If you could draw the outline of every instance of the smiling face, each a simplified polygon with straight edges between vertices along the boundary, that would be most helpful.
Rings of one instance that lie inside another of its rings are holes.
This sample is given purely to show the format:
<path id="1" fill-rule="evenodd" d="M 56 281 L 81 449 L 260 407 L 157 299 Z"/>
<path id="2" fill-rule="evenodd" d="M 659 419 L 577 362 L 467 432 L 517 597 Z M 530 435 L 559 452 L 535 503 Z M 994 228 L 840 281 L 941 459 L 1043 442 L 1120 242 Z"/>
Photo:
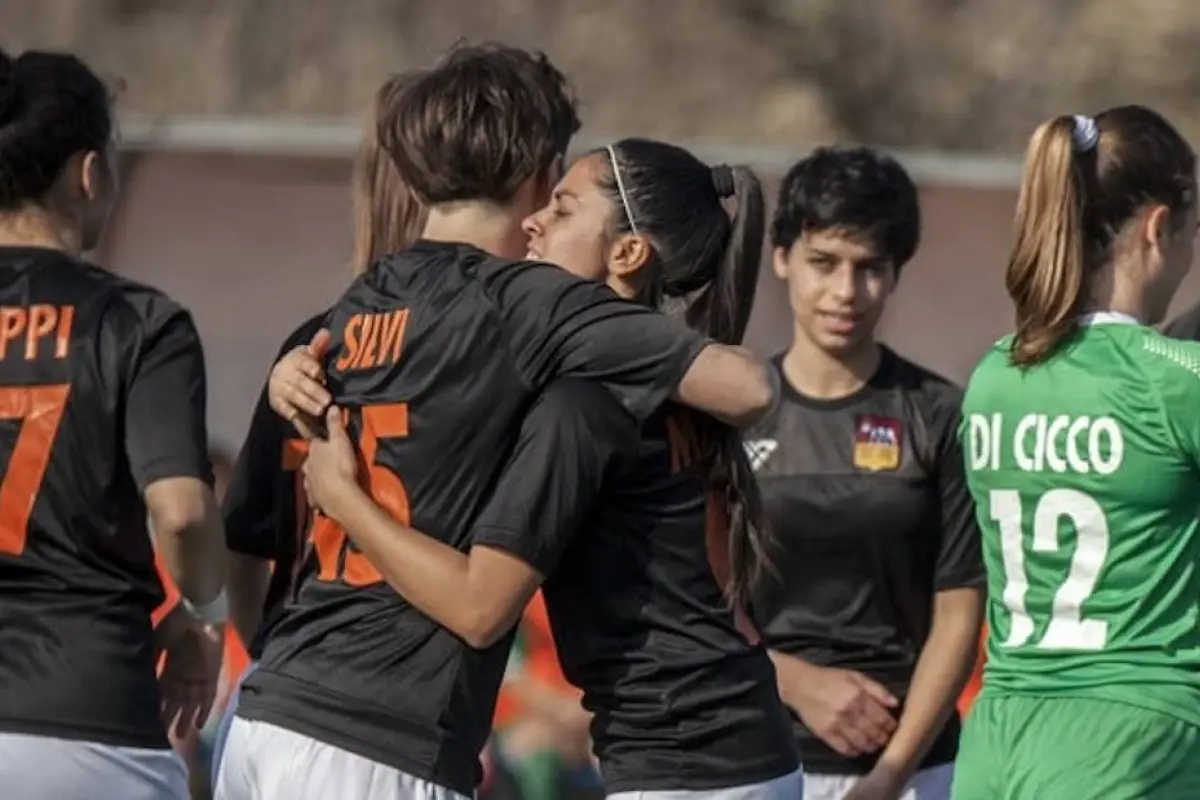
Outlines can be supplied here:
<path id="1" fill-rule="evenodd" d="M 884 254 L 871 236 L 862 233 L 828 229 L 807 232 L 798 237 L 789 249 L 775 248 L 774 269 L 778 277 L 787 282 L 789 298 L 798 334 L 805 336 L 819 348 L 836 357 L 844 357 L 874 343 L 874 333 L 895 283 L 896 267 L 890 258 Z"/>

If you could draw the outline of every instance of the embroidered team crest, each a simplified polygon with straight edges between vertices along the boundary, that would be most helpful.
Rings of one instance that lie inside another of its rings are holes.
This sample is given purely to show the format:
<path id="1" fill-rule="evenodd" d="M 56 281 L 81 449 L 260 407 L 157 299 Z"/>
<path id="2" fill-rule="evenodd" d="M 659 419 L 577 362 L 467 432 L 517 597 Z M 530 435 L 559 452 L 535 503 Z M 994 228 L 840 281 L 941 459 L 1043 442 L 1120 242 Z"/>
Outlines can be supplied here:
<path id="1" fill-rule="evenodd" d="M 857 415 L 855 421 L 855 429 L 853 459 L 854 465 L 859 468 L 872 471 L 893 470 L 899 467 L 901 458 L 902 430 L 902 422 L 895 418 L 871 415 Z"/>
<path id="2" fill-rule="evenodd" d="M 752 470 L 756 471 L 767 462 L 778 447 L 778 441 L 774 439 L 747 440 L 744 445 Z"/>

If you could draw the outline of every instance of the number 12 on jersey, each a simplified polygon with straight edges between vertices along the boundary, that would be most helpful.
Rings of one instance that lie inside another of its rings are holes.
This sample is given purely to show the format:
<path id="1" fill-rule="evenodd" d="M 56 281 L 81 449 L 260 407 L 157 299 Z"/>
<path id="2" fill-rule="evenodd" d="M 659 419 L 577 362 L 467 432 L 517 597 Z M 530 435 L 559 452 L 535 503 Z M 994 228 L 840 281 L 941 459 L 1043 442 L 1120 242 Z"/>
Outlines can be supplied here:
<path id="1" fill-rule="evenodd" d="M 1030 587 L 1027 557 L 1036 558 L 1039 554 L 1054 553 L 1060 550 L 1059 526 L 1064 519 L 1074 528 L 1076 542 L 1065 577 L 1054 593 L 1044 634 L 1035 646 L 1041 649 L 1100 650 L 1106 645 L 1109 624 L 1104 620 L 1083 618 L 1082 607 L 1093 594 L 1109 551 L 1110 533 L 1104 510 L 1092 496 L 1076 490 L 1063 488 L 1048 491 L 1039 497 L 1034 509 L 1030 544 L 1026 549 L 1024 517 L 1020 493 L 1013 490 L 991 490 L 988 497 L 990 518 L 999 528 L 1005 582 L 1002 601 L 1011 614 L 1010 631 L 1002 646 L 1011 648 L 1023 646 L 1033 638 L 1036 626 L 1027 604 L 1027 594 Z"/>

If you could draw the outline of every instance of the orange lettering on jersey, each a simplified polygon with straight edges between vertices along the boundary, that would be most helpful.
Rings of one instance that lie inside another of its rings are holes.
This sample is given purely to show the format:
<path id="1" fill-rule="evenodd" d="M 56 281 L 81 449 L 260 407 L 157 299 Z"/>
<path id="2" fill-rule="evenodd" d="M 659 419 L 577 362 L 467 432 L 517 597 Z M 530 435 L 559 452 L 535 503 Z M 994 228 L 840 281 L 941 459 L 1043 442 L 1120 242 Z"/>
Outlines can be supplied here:
<path id="1" fill-rule="evenodd" d="M 344 330 L 344 350 L 334 366 L 342 372 L 370 369 L 395 363 L 399 361 L 408 315 L 407 308 L 394 311 L 375 314 L 358 314 L 351 317 Z"/>
<path id="2" fill-rule="evenodd" d="M 74 315 L 74 306 L 56 306 L 48 304 L 35 304 L 29 308 L 11 307 L 0 307 L 0 359 L 7 358 L 10 344 L 20 337 L 24 338 L 23 356 L 27 360 L 34 360 L 38 357 L 42 340 L 53 336 L 55 341 L 53 357 L 57 359 L 65 358 L 68 354 Z"/>
<path id="3" fill-rule="evenodd" d="M 358 359 L 361 348 L 359 333 L 363 324 L 363 314 L 354 314 L 348 321 L 343 331 L 344 351 L 335 363 L 335 368 L 340 371 L 346 371 Z"/>
<path id="4" fill-rule="evenodd" d="M 74 314 L 74 307 L 70 305 L 63 306 L 59 310 L 59 321 L 55 351 L 55 358 L 60 359 L 65 358 L 68 353 L 73 322 Z"/>
<path id="5" fill-rule="evenodd" d="M 37 357 L 40 340 L 55 330 L 58 320 L 58 313 L 54 306 L 39 304 L 31 307 L 29 314 L 29 321 L 26 338 L 25 355 L 26 360 L 33 360 Z"/>
<path id="6" fill-rule="evenodd" d="M 390 353 L 389 363 L 397 363 L 400 358 L 409 312 L 406 308 L 389 314 L 382 328 L 379 351 L 381 359 L 386 354 Z"/>
<path id="7" fill-rule="evenodd" d="M 27 321 L 27 311 L 22 308 L 6 307 L 0 309 L 0 359 L 7 358 L 8 344 L 24 333 Z"/>

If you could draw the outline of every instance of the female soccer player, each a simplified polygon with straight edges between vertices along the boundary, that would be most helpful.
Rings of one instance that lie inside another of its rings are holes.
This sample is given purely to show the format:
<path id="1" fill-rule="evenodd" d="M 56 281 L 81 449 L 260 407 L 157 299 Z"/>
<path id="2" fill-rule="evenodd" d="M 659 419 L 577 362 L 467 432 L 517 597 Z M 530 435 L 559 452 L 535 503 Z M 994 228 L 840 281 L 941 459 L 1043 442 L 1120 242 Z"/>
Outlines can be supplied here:
<path id="1" fill-rule="evenodd" d="M 740 605 L 768 570 L 768 543 L 759 522 L 756 489 L 736 430 L 670 405 L 651 418 L 639 440 L 636 425 L 601 388 L 563 381 L 544 391 L 524 420 L 519 441 L 488 507 L 475 522 L 467 554 L 425 536 L 384 513 L 356 482 L 356 456 L 336 414 L 330 416 L 332 442 L 314 442 L 305 471 L 313 501 L 343 527 L 403 598 L 480 650 L 508 640 L 512 625 L 541 582 L 564 671 L 583 691 L 600 766 L 609 796 L 796 798 L 802 790 L 797 758 L 767 653 L 744 637 L 715 572 L 728 581 L 728 598 Z M 745 168 L 709 167 L 680 147 L 631 138 L 579 159 L 556 188 L 550 205 L 526 221 L 531 258 L 551 260 L 579 276 L 605 282 L 620 295 L 651 305 L 674 306 L 699 331 L 726 345 L 741 342 L 756 286 L 764 224 L 761 190 L 755 175 Z M 737 205 L 732 220 L 722 205 L 727 197 Z"/>
<path id="2" fill-rule="evenodd" d="M 546 263 L 511 259 L 525 253 L 521 222 L 549 196 L 578 120 L 564 77 L 541 55 L 495 45 L 458 48 L 398 93 L 381 128 L 384 145 L 429 215 L 420 242 L 382 260 L 351 286 L 332 312 L 328 387 L 290 384 L 321 418 L 331 397 L 351 411 L 350 425 L 369 470 L 371 495 L 397 518 L 439 531 L 451 545 L 466 545 L 471 523 L 482 508 L 517 437 L 519 419 L 540 391 L 557 378 L 571 376 L 601 384 L 639 421 L 650 417 L 672 396 L 737 422 L 753 422 L 771 403 L 766 367 L 739 348 L 713 343 L 687 326 Z M 244 685 L 222 767 L 217 796 L 229 800 L 263 794 L 305 798 L 339 793 L 374 798 L 470 796 L 480 777 L 479 753 L 486 740 L 507 654 L 502 646 L 479 653 L 398 596 L 338 527 L 323 517 L 312 530 L 313 547 L 284 618 L 272 630 L 258 667 Z M 278 364 L 271 381 L 272 404 L 277 404 Z M 296 408 L 280 403 L 287 419 L 297 419 Z"/>
<path id="3" fill-rule="evenodd" d="M 1197 222 L 1195 154 L 1167 120 L 1144 106 L 1121 106 L 1094 116 L 1058 116 L 1040 125 L 1029 144 L 1016 215 L 1016 237 L 1005 280 L 1016 312 L 1016 332 L 994 344 L 971 376 L 963 406 L 967 477 L 982 531 L 988 584 L 988 652 L 983 686 L 966 724 L 952 792 L 956 800 L 1007 800 L 1069 797 L 1078 800 L 1170 800 L 1200 797 L 1200 515 L 1200 346 L 1165 338 L 1150 327 L 1161 320 L 1192 261 Z"/>
<path id="4" fill-rule="evenodd" d="M 188 797 L 183 763 L 169 748 L 164 722 L 180 737 L 204 722 L 217 685 L 226 605 L 220 523 L 213 494 L 205 419 L 206 384 L 201 344 L 189 313 L 158 291 L 113 275 L 82 259 L 98 243 L 117 192 L 114 124 L 109 92 L 101 80 L 74 55 L 30 51 L 13 60 L 0 50 L 0 413 L 5 431 L 0 444 L 0 755 L 0 794 L 16 798 L 163 800 Z M 184 600 L 152 631 L 151 614 L 164 598 L 146 522 Z M 162 676 L 156 679 L 157 651 L 165 645 L 168 655 Z"/>
<path id="5" fill-rule="evenodd" d="M 774 269 L 787 286 L 795 326 L 790 348 L 773 360 L 782 389 L 778 403 L 747 438 L 769 519 L 780 540 L 780 581 L 767 582 L 754 599 L 754 617 L 775 663 L 781 696 L 797 715 L 795 730 L 805 770 L 805 796 L 810 800 L 870 799 L 943 800 L 948 797 L 959 735 L 955 702 L 973 662 L 979 636 L 983 571 L 974 512 L 965 483 L 958 439 L 960 389 L 878 343 L 874 332 L 901 271 L 919 246 L 920 217 L 916 187 L 898 162 L 865 148 L 821 148 L 795 165 L 783 180 L 773 223 Z"/>
<path id="6" fill-rule="evenodd" d="M 230 558 L 229 594 L 231 617 L 253 661 L 260 657 L 264 641 L 292 587 L 309 520 L 306 498 L 297 475 L 307 445 L 297 432 L 270 409 L 265 385 L 236 464 L 223 507 Z M 378 88 L 355 162 L 351 188 L 355 229 L 350 272 L 357 277 L 381 257 L 408 247 L 417 237 L 425 219 L 421 206 L 411 194 L 378 140 L 378 122 L 394 95 L 402 90 L 409 76 L 397 74 Z M 312 339 L 329 312 L 325 310 L 305 321 L 283 342 L 277 358 Z M 227 703 L 213 748 L 212 781 L 216 785 L 224 741 L 238 704 L 236 689 Z"/>

